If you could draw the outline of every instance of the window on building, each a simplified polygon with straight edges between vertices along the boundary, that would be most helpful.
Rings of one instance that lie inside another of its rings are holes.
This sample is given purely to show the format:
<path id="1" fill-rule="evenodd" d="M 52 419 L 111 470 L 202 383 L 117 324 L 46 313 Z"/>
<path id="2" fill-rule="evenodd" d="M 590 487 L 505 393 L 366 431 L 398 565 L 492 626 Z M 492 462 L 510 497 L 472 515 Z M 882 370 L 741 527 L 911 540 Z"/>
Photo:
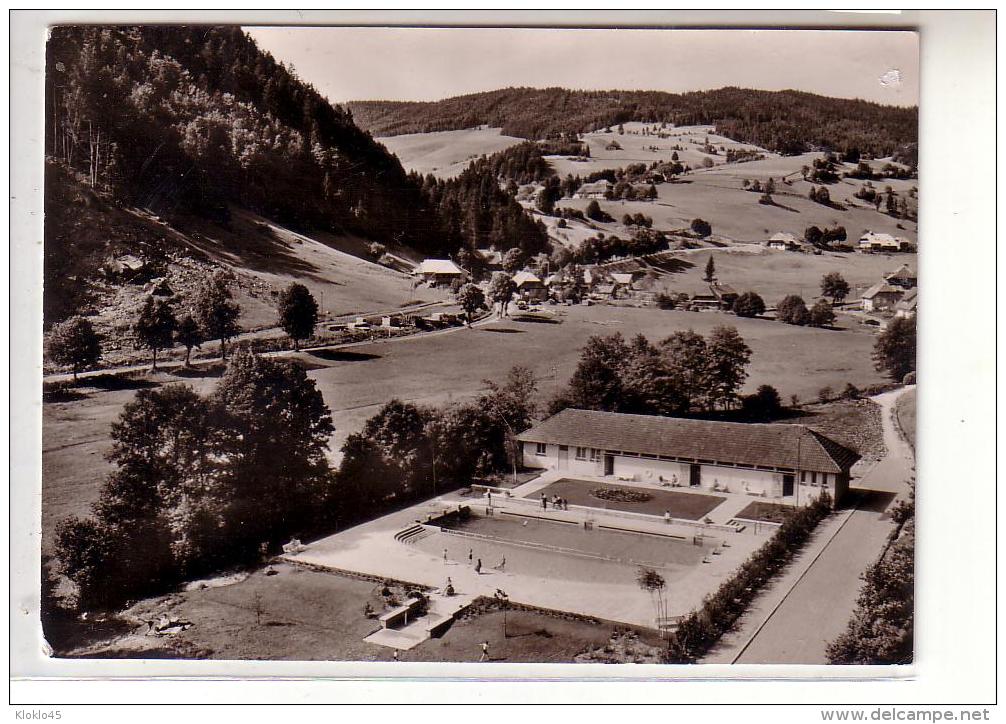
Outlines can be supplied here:
<path id="1" fill-rule="evenodd" d="M 580 460 L 587 460 L 587 448 L 583 447 L 575 447 L 575 459 Z"/>
<path id="2" fill-rule="evenodd" d="M 540 443 L 536 443 L 535 455 L 540 456 L 546 456 L 546 443 Z"/>
<path id="3" fill-rule="evenodd" d="M 592 448 L 590 450 L 590 462 L 599 462 L 601 459 L 601 450 Z"/>

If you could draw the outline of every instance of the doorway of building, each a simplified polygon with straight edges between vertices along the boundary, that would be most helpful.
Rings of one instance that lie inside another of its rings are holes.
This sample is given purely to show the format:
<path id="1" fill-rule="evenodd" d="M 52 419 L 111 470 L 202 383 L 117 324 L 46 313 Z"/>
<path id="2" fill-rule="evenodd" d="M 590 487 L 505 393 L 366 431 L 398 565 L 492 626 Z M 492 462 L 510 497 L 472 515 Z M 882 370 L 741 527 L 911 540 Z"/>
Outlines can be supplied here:
<path id="1" fill-rule="evenodd" d="M 614 455 L 604 455 L 604 476 L 610 476 L 614 474 Z"/>
<path id="2" fill-rule="evenodd" d="M 793 496 L 794 492 L 794 484 L 795 478 L 793 474 L 783 474 L 783 489 L 782 493 L 783 497 Z"/>
<path id="3" fill-rule="evenodd" d="M 569 447 L 565 445 L 560 445 L 558 448 L 558 468 L 562 470 L 568 469 Z"/>
<path id="4" fill-rule="evenodd" d="M 689 471 L 689 485 L 692 487 L 701 487 L 701 465 L 691 463 Z"/>

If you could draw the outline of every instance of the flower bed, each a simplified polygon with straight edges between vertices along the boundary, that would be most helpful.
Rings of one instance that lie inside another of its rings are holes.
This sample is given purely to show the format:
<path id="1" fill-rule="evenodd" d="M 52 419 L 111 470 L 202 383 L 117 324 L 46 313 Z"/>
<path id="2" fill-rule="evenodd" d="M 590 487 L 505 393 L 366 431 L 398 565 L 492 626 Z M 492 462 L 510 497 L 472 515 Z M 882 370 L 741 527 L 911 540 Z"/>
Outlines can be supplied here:
<path id="1" fill-rule="evenodd" d="M 591 496 L 603 500 L 611 502 L 638 503 L 646 502 L 652 499 L 652 495 L 644 491 L 631 489 L 617 488 L 598 488 L 591 491 Z"/>

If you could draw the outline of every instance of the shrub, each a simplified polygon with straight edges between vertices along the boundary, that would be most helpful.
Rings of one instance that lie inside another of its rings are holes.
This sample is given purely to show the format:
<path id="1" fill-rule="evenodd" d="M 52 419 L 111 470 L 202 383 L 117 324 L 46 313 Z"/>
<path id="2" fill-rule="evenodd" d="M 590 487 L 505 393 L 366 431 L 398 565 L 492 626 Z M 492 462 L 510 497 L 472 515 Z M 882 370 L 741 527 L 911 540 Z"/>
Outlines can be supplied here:
<path id="1" fill-rule="evenodd" d="M 711 225 L 706 221 L 700 218 L 696 218 L 691 221 L 690 227 L 693 233 L 695 233 L 698 237 L 703 238 L 708 237 L 712 231 Z"/>
<path id="2" fill-rule="evenodd" d="M 833 392 L 832 387 L 826 386 L 821 388 L 818 392 L 818 398 L 819 402 L 823 403 L 827 402 L 833 398 Z"/>
<path id="3" fill-rule="evenodd" d="M 765 309 L 765 304 L 762 298 L 756 292 L 745 292 L 736 299 L 733 304 L 733 311 L 737 316 L 751 318 L 756 317 L 764 313 Z"/>
<path id="4" fill-rule="evenodd" d="M 797 295 L 788 295 L 778 303 L 777 307 L 776 316 L 778 320 L 789 324 L 800 325 L 806 325 L 810 320 L 810 314 L 806 307 L 803 299 Z"/>
<path id="5" fill-rule="evenodd" d="M 674 296 L 663 292 L 658 292 L 655 296 L 655 302 L 659 309 L 671 310 L 675 308 L 676 302 Z"/>

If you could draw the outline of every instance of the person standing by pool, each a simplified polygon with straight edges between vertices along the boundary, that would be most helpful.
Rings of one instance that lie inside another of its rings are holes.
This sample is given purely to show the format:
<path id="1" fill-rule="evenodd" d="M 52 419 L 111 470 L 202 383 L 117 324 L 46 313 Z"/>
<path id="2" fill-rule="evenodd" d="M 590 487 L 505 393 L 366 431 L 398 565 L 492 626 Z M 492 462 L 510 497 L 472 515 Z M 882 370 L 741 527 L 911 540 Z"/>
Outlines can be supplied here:
<path id="1" fill-rule="evenodd" d="M 443 551 L 443 560 L 445 564 L 446 565 L 448 561 L 448 552 L 446 548 Z"/>
<path id="2" fill-rule="evenodd" d="M 671 522 L 671 515 L 669 511 L 670 510 L 665 510 L 664 517 L 664 519 L 665 523 L 670 524 Z"/>
<path id="3" fill-rule="evenodd" d="M 468 557 L 469 563 L 470 564 L 472 563 L 473 559 L 473 549 L 470 548 Z"/>
<path id="4" fill-rule="evenodd" d="M 482 565 L 481 559 L 479 557 L 475 566 L 475 571 L 477 575 L 480 575 L 481 571 Z"/>
<path id="5" fill-rule="evenodd" d="M 483 662 L 489 659 L 489 644 L 486 639 L 481 645 L 481 656 L 478 662 Z"/>
<path id="6" fill-rule="evenodd" d="M 547 500 L 546 496 L 543 492 L 541 495 L 541 506 L 543 510 L 547 510 Z"/>

